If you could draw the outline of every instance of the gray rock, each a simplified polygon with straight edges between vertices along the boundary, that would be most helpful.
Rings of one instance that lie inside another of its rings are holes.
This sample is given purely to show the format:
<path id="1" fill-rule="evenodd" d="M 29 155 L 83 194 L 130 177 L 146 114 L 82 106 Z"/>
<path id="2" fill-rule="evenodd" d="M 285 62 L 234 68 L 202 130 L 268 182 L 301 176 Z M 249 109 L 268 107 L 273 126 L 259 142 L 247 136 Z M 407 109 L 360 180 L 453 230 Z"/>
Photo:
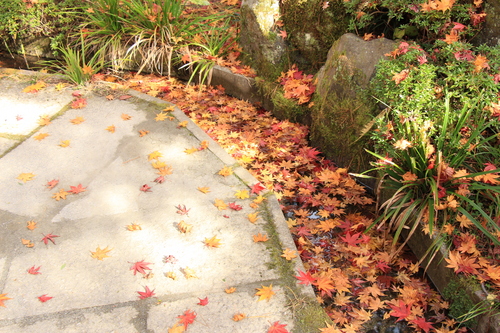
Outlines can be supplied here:
<path id="1" fill-rule="evenodd" d="M 475 40 L 475 43 L 480 44 L 486 44 L 492 46 L 500 45 L 500 2 L 497 0 L 486 0 L 485 3 L 485 11 L 487 14 L 484 28 L 478 36 L 477 40 Z"/>

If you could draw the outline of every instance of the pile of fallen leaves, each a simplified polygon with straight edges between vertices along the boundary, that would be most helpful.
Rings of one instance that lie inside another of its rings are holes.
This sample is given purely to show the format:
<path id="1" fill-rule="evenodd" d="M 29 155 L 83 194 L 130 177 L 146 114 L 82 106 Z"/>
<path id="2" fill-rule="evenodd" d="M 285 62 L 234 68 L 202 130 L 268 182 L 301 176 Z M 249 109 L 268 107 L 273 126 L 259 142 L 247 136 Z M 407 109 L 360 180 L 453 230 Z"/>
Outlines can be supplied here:
<path id="1" fill-rule="evenodd" d="M 391 239 L 386 237 L 385 230 L 364 232 L 372 222 L 373 200 L 345 169 L 322 157 L 319 151 L 309 146 L 307 141 L 308 127 L 276 119 L 270 113 L 247 102 L 227 96 L 222 87 L 187 86 L 173 78 L 130 74 L 121 83 L 122 87 L 131 88 L 176 104 L 186 114 L 253 174 L 263 185 L 276 194 L 280 202 L 306 270 L 296 272 L 297 283 L 314 286 L 318 299 L 334 323 L 320 330 L 324 332 L 361 332 L 374 320 L 381 320 L 417 331 L 458 332 L 464 329 L 456 329 L 457 323 L 445 315 L 449 304 L 421 277 L 418 264 L 411 255 L 392 256 Z"/>

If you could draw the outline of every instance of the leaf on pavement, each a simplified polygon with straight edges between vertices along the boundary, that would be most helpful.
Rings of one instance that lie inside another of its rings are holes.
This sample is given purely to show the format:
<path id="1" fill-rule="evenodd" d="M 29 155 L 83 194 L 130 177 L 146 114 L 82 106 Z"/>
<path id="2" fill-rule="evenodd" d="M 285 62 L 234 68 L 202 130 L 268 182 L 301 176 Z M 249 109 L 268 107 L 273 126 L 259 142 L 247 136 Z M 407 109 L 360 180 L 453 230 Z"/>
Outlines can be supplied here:
<path id="1" fill-rule="evenodd" d="M 74 109 L 79 109 L 84 108 L 87 104 L 87 100 L 84 98 L 76 98 L 71 104 L 71 108 Z"/>
<path id="2" fill-rule="evenodd" d="M 48 301 L 49 300 L 53 298 L 54 297 L 48 296 L 46 295 L 48 294 L 44 294 L 44 295 L 38 297 L 39 300 L 41 300 L 39 301 L 43 303 Z"/>
<path id="3" fill-rule="evenodd" d="M 185 332 L 185 329 L 183 325 L 179 325 L 177 322 L 173 327 L 168 329 L 168 333 L 181 333 Z"/>
<path id="4" fill-rule="evenodd" d="M 71 189 L 67 192 L 74 194 L 76 194 L 87 191 L 86 190 L 86 187 L 83 187 L 82 184 L 80 184 L 76 186 L 70 186 Z"/>
<path id="5" fill-rule="evenodd" d="M 51 134 L 45 133 L 40 133 L 32 138 L 36 139 L 34 140 L 40 141 L 49 136 Z"/>
<path id="6" fill-rule="evenodd" d="M 8 294 L 6 293 L 2 294 L 0 294 L 0 306 L 5 307 L 6 307 L 4 303 L 4 301 L 12 299 L 13 298 L 10 298 L 6 296 Z"/>
<path id="7" fill-rule="evenodd" d="M 283 257 L 287 260 L 291 260 L 297 257 L 297 251 L 286 248 L 287 249 L 283 250 L 283 254 L 280 256 Z"/>
<path id="8" fill-rule="evenodd" d="M 48 182 L 47 181 L 46 187 L 47 185 L 48 189 L 53 189 L 59 182 L 59 180 L 54 179 L 52 180 Z"/>
<path id="9" fill-rule="evenodd" d="M 61 140 L 60 144 L 59 145 L 59 146 L 64 148 L 69 146 L 70 144 L 70 140 Z"/>
<path id="10" fill-rule="evenodd" d="M 193 225 L 191 224 L 186 223 L 184 220 L 181 220 L 177 225 L 178 228 L 180 232 L 185 233 L 189 233 L 192 229 Z"/>
<path id="11" fill-rule="evenodd" d="M 32 230 L 34 230 L 37 226 L 37 222 L 36 222 L 32 220 L 28 221 L 27 222 L 27 229 Z"/>
<path id="12" fill-rule="evenodd" d="M 79 116 L 75 118 L 70 120 L 71 123 L 77 125 L 82 123 L 86 120 L 83 117 Z"/>
<path id="13" fill-rule="evenodd" d="M 50 241 L 55 245 L 55 242 L 53 238 L 59 237 L 58 235 L 54 235 L 50 233 L 46 235 L 42 235 L 45 236 L 40 240 L 46 244 L 47 246 L 49 240 Z"/>
<path id="14" fill-rule="evenodd" d="M 148 134 L 149 134 L 149 131 L 147 130 L 142 129 L 142 130 L 137 131 L 139 132 L 139 137 L 143 137 Z"/>
<path id="15" fill-rule="evenodd" d="M 49 116 L 45 115 L 46 116 L 41 116 L 39 120 L 38 119 L 37 123 L 42 126 L 46 126 L 52 123 L 51 122 L 51 121 Z"/>
<path id="16" fill-rule="evenodd" d="M 42 274 L 42 273 L 38 271 L 40 270 L 41 266 L 36 267 L 34 266 L 30 267 L 27 271 L 29 274 L 36 275 Z"/>
<path id="17" fill-rule="evenodd" d="M 46 87 L 46 85 L 44 81 L 40 80 L 34 84 L 28 86 L 23 89 L 23 92 L 28 93 L 35 93 Z"/>
<path id="18" fill-rule="evenodd" d="M 259 301 L 264 300 L 269 300 L 275 293 L 272 289 L 272 283 L 271 285 L 267 287 L 262 285 L 262 288 L 255 288 L 258 290 L 256 294 L 254 295 L 259 296 Z"/>
<path id="19" fill-rule="evenodd" d="M 224 289 L 224 290 L 226 293 L 227 294 L 231 294 L 235 292 L 236 290 L 236 288 L 235 287 L 232 287 L 228 288 Z"/>
<path id="20" fill-rule="evenodd" d="M 255 213 L 249 213 L 247 217 L 250 222 L 252 223 L 256 223 L 258 219 L 258 212 L 253 212 Z"/>
<path id="21" fill-rule="evenodd" d="M 60 189 L 59 192 L 54 193 L 52 196 L 52 198 L 53 198 L 57 201 L 62 200 L 60 199 L 66 200 L 66 197 L 69 193 L 64 190 L 65 189 Z"/>
<path id="22" fill-rule="evenodd" d="M 258 242 L 264 242 L 268 240 L 268 238 L 266 234 L 261 234 L 260 231 L 257 235 L 253 235 L 253 241 L 257 243 Z"/>
<path id="23" fill-rule="evenodd" d="M 98 246 L 96 249 L 95 253 L 91 251 L 91 257 L 100 260 L 102 260 L 107 257 L 111 257 L 107 255 L 112 249 L 108 249 L 108 245 L 106 248 L 102 249 Z"/>
<path id="24" fill-rule="evenodd" d="M 246 318 L 247 317 L 246 314 L 242 313 L 238 313 L 234 315 L 233 314 L 232 320 L 236 322 L 240 321 Z"/>
<path id="25" fill-rule="evenodd" d="M 186 279 L 194 278 L 198 278 L 198 276 L 196 274 L 195 270 L 188 267 L 187 267 L 182 270 L 184 274 Z"/>
<path id="26" fill-rule="evenodd" d="M 153 270 L 147 266 L 153 263 L 144 262 L 144 260 L 140 260 L 142 261 L 135 262 L 131 267 L 130 270 L 133 270 L 134 276 L 138 272 L 144 275 L 146 275 L 145 269 L 146 270 Z"/>
<path id="27" fill-rule="evenodd" d="M 210 188 L 208 187 L 198 187 L 197 189 L 201 192 L 206 194 L 206 193 L 210 192 Z"/>
<path id="28" fill-rule="evenodd" d="M 176 214 L 177 213 L 181 215 L 188 215 L 188 213 L 190 209 L 187 209 L 185 205 L 182 205 L 178 204 L 180 205 L 176 206 L 177 210 Z"/>
<path id="29" fill-rule="evenodd" d="M 197 304 L 202 306 L 206 306 L 209 303 L 208 298 L 209 297 L 206 297 L 202 299 L 200 298 L 199 297 L 199 302 Z"/>
<path id="30" fill-rule="evenodd" d="M 138 224 L 133 223 L 129 225 L 127 225 L 127 230 L 132 231 L 142 230 L 142 227 Z"/>
<path id="31" fill-rule="evenodd" d="M 32 173 L 21 173 L 16 179 L 23 181 L 25 184 L 28 181 L 30 181 L 36 176 Z"/>
<path id="32" fill-rule="evenodd" d="M 223 200 L 219 199 L 215 199 L 214 204 L 214 206 L 218 208 L 218 210 L 226 210 L 228 206 L 227 205 Z"/>
<path id="33" fill-rule="evenodd" d="M 226 177 L 233 174 L 233 172 L 232 168 L 228 166 L 224 166 L 218 173 L 220 175 Z"/>
<path id="34" fill-rule="evenodd" d="M 151 189 L 151 187 L 149 185 L 145 184 L 140 187 L 140 191 L 145 192 L 152 192 Z"/>
<path id="35" fill-rule="evenodd" d="M 210 247 L 214 247 L 217 248 L 221 245 L 220 240 L 221 239 L 216 238 L 216 236 L 211 237 L 213 238 L 206 238 L 204 242 L 206 246 Z"/>
<path id="36" fill-rule="evenodd" d="M 30 240 L 24 239 L 22 238 L 21 240 L 22 244 L 29 248 L 30 248 L 34 247 L 34 243 Z"/>
<path id="37" fill-rule="evenodd" d="M 243 199 L 249 198 L 249 194 L 248 190 L 240 190 L 236 192 L 235 195 L 236 198 Z"/>
<path id="38" fill-rule="evenodd" d="M 130 115 L 126 114 L 123 113 L 121 116 L 122 119 L 126 121 L 126 120 L 130 120 L 132 117 Z"/>
<path id="39" fill-rule="evenodd" d="M 152 290 L 150 290 L 148 286 L 146 286 L 144 287 L 145 291 L 144 292 L 138 291 L 136 292 L 140 295 L 138 297 L 141 299 L 145 299 L 150 297 L 155 296 L 154 289 Z"/>
<path id="40" fill-rule="evenodd" d="M 188 309 L 183 313 L 184 314 L 177 317 L 178 319 L 179 317 L 179 323 L 184 325 L 184 329 L 185 327 L 187 330 L 187 326 L 193 323 L 196 317 L 197 316 L 195 312 Z"/>
<path id="41" fill-rule="evenodd" d="M 115 133 L 115 131 L 116 129 L 114 125 L 111 125 L 107 127 L 106 126 L 106 130 L 110 132 L 111 133 Z"/>
<path id="42" fill-rule="evenodd" d="M 288 325 L 286 324 L 280 324 L 279 321 L 275 321 L 268 330 L 267 333 L 290 333 L 284 328 Z"/>
<path id="43" fill-rule="evenodd" d="M 148 155 L 148 161 L 153 160 L 157 160 L 161 157 L 163 157 L 162 153 L 158 151 L 155 151 L 149 154 Z"/>

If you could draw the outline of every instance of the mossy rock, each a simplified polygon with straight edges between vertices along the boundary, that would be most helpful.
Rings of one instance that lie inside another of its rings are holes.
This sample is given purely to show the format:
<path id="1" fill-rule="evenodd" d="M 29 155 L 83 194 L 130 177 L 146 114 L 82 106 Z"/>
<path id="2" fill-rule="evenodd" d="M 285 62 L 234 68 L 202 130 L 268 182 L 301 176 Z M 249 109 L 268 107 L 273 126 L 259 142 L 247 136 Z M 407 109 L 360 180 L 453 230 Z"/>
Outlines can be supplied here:
<path id="1" fill-rule="evenodd" d="M 346 33 L 350 17 L 346 12 L 344 6 L 341 1 L 329 1 L 328 7 L 323 8 L 325 1 L 321 0 L 283 0 L 281 4 L 282 19 L 288 36 L 287 39 L 291 45 L 290 57 L 292 62 L 297 64 L 301 69 L 311 73 L 316 72 L 324 63 L 327 57 L 327 52 L 336 40 L 342 35 Z"/>

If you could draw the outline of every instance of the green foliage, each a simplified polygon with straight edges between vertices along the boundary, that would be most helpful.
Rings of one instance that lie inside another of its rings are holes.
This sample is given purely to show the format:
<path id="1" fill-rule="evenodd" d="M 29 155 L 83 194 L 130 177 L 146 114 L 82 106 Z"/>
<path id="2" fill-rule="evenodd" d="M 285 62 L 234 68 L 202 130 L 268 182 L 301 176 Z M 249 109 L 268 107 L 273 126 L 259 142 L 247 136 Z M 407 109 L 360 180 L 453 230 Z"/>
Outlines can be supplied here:
<path id="1" fill-rule="evenodd" d="M 450 301 L 450 315 L 460 321 L 464 325 L 468 327 L 478 324 L 475 318 L 469 318 L 465 320 L 459 320 L 466 315 L 473 312 L 477 307 L 472 300 L 470 296 L 474 289 L 479 290 L 480 286 L 478 282 L 472 278 L 462 278 L 464 277 L 452 279 L 443 292 L 443 296 Z"/>
<path id="2" fill-rule="evenodd" d="M 5 45 L 18 43 L 20 39 L 36 36 L 54 36 L 63 35 L 78 23 L 78 18 L 74 8 L 82 2 L 75 0 L 41 0 L 36 2 L 17 0 L 2 0 L 0 3 L 0 39 Z"/>
<path id="3" fill-rule="evenodd" d="M 475 6 L 472 1 L 464 0 L 451 1 L 429 0 L 376 0 L 367 2 L 362 0 L 352 0 L 348 1 L 342 1 L 347 11 L 353 17 L 350 22 L 349 29 L 360 34 L 368 33 L 383 34 L 387 37 L 395 39 L 409 37 L 425 43 L 432 42 L 450 32 L 457 22 L 468 27 L 460 34 L 467 38 L 471 38 L 477 33 L 484 18 L 481 4 Z"/>
<path id="4" fill-rule="evenodd" d="M 375 168 L 385 177 L 381 186 L 392 191 L 393 195 L 383 205 L 382 215 L 375 221 L 382 223 L 389 222 L 389 228 L 395 230 L 394 242 L 398 238 L 404 226 L 410 224 L 412 233 L 422 221 L 428 224 L 428 231 L 434 233 L 446 224 L 460 226 L 459 219 L 467 218 L 475 227 L 474 231 L 486 237 L 494 244 L 499 245 L 500 226 L 494 221 L 497 217 L 500 191 L 498 178 L 500 155 L 498 149 L 499 121 L 498 94 L 500 90 L 497 73 L 500 65 L 498 57 L 499 48 L 481 47 L 475 50 L 468 44 L 454 43 L 450 45 L 438 42 L 430 55 L 417 45 L 404 42 L 393 53 L 394 59 L 381 62 L 373 85 L 375 96 L 389 106 L 376 121 L 376 129 L 372 135 L 378 161 Z"/>

